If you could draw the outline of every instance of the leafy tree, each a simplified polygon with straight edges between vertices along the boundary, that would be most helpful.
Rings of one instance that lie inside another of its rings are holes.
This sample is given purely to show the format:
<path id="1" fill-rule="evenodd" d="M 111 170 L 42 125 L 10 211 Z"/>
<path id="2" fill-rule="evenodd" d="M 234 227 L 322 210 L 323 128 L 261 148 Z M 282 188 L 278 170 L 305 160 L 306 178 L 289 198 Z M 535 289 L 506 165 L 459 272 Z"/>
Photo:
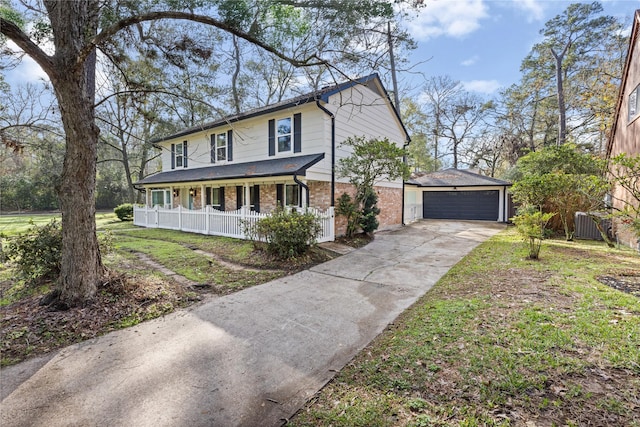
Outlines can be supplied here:
<path id="1" fill-rule="evenodd" d="M 575 145 L 566 144 L 562 146 L 550 146 L 522 157 L 517 163 L 517 177 L 511 191 L 515 201 L 525 206 L 532 206 L 545 211 L 558 213 L 567 240 L 571 240 L 573 236 L 573 219 L 577 211 L 589 211 L 602 208 L 604 197 L 608 187 L 606 181 L 602 175 L 602 164 L 600 160 L 592 155 L 579 152 Z"/>
<path id="2" fill-rule="evenodd" d="M 114 64 L 123 64 L 124 41 L 134 40 L 147 45 L 155 55 L 161 47 L 178 48 L 194 41 L 186 36 L 179 39 L 166 39 L 155 22 L 169 20 L 200 24 L 237 37 L 261 48 L 296 66 L 331 66 L 321 55 L 323 51 L 306 51 L 299 55 L 296 46 L 275 47 L 268 42 L 287 22 L 276 13 L 281 8 L 298 8 L 315 17 L 318 25 L 307 30 L 317 41 L 323 31 L 343 32 L 345 41 L 352 24 L 373 20 L 377 17 L 393 18 L 393 6 L 383 0 L 369 0 L 357 2 L 297 3 L 276 0 L 261 2 L 222 0 L 212 3 L 186 0 L 181 2 L 168 1 L 104 2 L 97 0 L 75 1 L 73 5 L 57 0 L 43 0 L 40 7 L 28 6 L 29 11 L 39 23 L 33 32 L 28 31 L 14 10 L 4 5 L 0 17 L 0 33 L 12 41 L 38 64 L 49 77 L 59 108 L 65 136 L 65 158 L 58 192 L 62 214 L 62 248 L 61 271 L 56 292 L 62 303 L 69 306 L 85 303 L 95 295 L 97 285 L 104 274 L 95 228 L 95 205 L 96 163 L 99 135 L 95 109 L 97 48 Z M 38 43 L 51 41 L 52 53 L 47 53 Z M 163 49 L 164 57 L 171 58 L 172 49 Z"/>
<path id="3" fill-rule="evenodd" d="M 349 137 L 339 146 L 349 150 L 353 153 L 348 157 L 339 160 L 338 173 L 340 177 L 345 177 L 358 188 L 371 188 L 383 178 L 391 180 L 408 179 L 409 171 L 403 160 L 405 150 L 386 138 L 380 139 L 369 139 L 363 137 Z"/>
<path id="4" fill-rule="evenodd" d="M 620 76 L 622 62 L 620 58 L 624 56 L 620 35 L 622 26 L 614 17 L 602 15 L 602 6 L 599 2 L 570 4 L 563 12 L 547 22 L 540 32 L 544 39 L 535 45 L 522 63 L 523 79 L 523 88 L 527 87 L 532 95 L 535 109 L 543 107 L 546 113 L 549 107 L 545 101 L 552 96 L 555 101 L 554 113 L 557 119 L 555 144 L 562 146 L 570 135 L 574 134 L 573 142 L 577 142 L 577 135 L 602 134 L 610 127 L 611 113 L 616 101 L 608 92 L 618 85 L 611 79 L 593 78 L 597 71 L 606 71 L 611 72 L 610 76 Z"/>
<path id="5" fill-rule="evenodd" d="M 356 188 L 356 197 L 355 204 L 359 213 L 357 217 L 357 223 L 364 231 L 369 233 L 377 229 L 378 223 L 376 217 L 380 212 L 376 205 L 377 201 L 374 185 L 384 178 L 391 180 L 401 179 L 406 180 L 409 176 L 410 171 L 404 160 L 405 150 L 385 138 L 381 139 L 367 139 L 363 137 L 348 137 L 340 146 L 347 147 L 352 152 L 351 156 L 339 160 L 338 173 L 340 177 L 347 177 Z M 351 212 L 350 199 L 344 196 L 344 212 L 347 214 Z"/>

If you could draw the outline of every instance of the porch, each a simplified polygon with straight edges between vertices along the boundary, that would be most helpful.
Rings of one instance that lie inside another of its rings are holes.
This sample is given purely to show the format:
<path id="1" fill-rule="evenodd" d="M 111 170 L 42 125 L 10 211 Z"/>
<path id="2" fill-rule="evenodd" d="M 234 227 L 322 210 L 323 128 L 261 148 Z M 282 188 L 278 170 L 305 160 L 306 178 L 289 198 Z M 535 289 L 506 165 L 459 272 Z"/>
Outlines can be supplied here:
<path id="1" fill-rule="evenodd" d="M 239 209 L 231 211 L 224 211 L 218 210 L 208 205 L 203 209 L 187 209 L 180 206 L 173 208 L 164 208 L 156 205 L 155 207 L 141 206 L 134 206 L 134 225 L 143 227 L 169 229 L 211 235 L 230 237 L 242 239 L 251 239 L 244 231 L 246 225 L 254 225 L 259 219 L 269 217 L 269 213 L 262 213 L 251 210 L 249 206 L 244 206 Z M 335 240 L 335 223 L 334 208 L 330 207 L 324 211 L 314 208 L 304 208 L 308 211 L 313 213 L 319 220 L 321 227 L 321 231 L 316 241 L 320 243 Z M 301 212 L 306 211 L 301 208 L 293 208 Z"/>

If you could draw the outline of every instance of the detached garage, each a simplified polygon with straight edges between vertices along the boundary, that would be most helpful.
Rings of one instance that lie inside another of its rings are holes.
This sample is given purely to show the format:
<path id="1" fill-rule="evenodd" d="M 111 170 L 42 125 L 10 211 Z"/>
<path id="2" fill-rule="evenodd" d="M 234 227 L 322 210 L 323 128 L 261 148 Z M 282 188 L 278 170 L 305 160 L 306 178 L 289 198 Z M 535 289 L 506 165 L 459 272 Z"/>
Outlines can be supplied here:
<path id="1" fill-rule="evenodd" d="M 431 173 L 414 174 L 410 180 L 405 183 L 405 222 L 411 222 L 420 218 L 439 219 L 482 220 L 504 222 L 507 217 L 507 205 L 506 201 L 507 189 L 512 183 L 481 175 L 467 170 L 447 169 Z"/>

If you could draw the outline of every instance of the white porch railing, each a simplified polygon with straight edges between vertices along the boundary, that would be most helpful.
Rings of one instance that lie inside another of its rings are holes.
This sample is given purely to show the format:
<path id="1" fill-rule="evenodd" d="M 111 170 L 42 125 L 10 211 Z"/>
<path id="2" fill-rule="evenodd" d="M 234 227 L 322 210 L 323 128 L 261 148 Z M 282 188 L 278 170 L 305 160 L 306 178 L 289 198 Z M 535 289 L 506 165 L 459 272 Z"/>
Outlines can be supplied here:
<path id="1" fill-rule="evenodd" d="M 234 211 L 220 211 L 208 206 L 204 209 L 196 210 L 190 210 L 179 206 L 173 209 L 162 208 L 158 206 L 151 208 L 144 206 L 134 206 L 134 225 L 150 228 L 157 228 L 178 230 L 202 234 L 224 236 L 245 239 L 250 238 L 244 234 L 244 224 L 254 224 L 260 219 L 266 217 L 270 214 L 254 212 L 244 207 Z M 334 208 L 330 207 L 325 211 L 313 208 L 307 208 L 320 220 L 321 232 L 317 239 L 318 243 L 335 240 Z"/>

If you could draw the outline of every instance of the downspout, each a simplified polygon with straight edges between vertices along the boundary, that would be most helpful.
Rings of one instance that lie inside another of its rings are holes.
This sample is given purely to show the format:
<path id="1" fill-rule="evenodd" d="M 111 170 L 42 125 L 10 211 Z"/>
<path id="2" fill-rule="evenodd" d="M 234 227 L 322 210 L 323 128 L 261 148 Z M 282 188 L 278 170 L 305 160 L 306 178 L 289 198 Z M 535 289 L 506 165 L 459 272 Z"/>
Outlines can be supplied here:
<path id="1" fill-rule="evenodd" d="M 335 115 L 327 109 L 320 104 L 319 100 L 316 100 L 316 104 L 318 107 L 320 109 L 330 116 L 331 120 L 331 198 L 330 196 L 331 203 L 331 207 L 335 207 L 335 165 L 336 161 L 335 132 Z M 307 186 L 303 184 L 305 188 Z M 307 189 L 307 195 L 308 193 L 308 187 Z M 295 175 L 294 178 L 295 181 Z"/>
<path id="2" fill-rule="evenodd" d="M 305 198 L 306 202 L 306 206 L 304 207 L 308 207 L 309 205 L 309 190 L 308 186 L 297 178 L 297 171 L 293 176 L 293 180 L 300 186 L 303 188 L 304 188 L 306 197 Z"/>
<path id="3" fill-rule="evenodd" d="M 402 182 L 402 191 L 401 212 L 401 225 L 404 226 L 406 225 L 405 220 L 405 180 L 403 177 Z M 410 143 L 410 140 L 407 140 L 403 146 L 403 150 L 406 150 Z M 403 154 L 403 163 L 407 164 L 407 158 L 406 154 L 407 153 Z"/>

